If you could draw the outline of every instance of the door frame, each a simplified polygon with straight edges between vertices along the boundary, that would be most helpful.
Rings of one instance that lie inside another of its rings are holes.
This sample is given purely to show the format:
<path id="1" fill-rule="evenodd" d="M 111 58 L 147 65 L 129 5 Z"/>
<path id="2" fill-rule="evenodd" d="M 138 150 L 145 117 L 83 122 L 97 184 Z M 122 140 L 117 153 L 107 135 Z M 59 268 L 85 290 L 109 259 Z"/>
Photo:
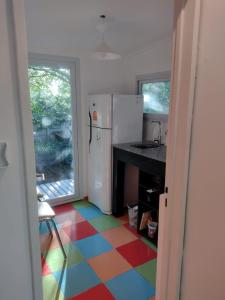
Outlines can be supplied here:
<path id="1" fill-rule="evenodd" d="M 193 110 L 195 99 L 195 88 L 197 77 L 199 34 L 201 13 L 201 0 L 175 0 L 173 42 L 172 72 L 171 83 L 171 93 L 170 110 L 168 126 L 168 142 L 166 167 L 165 194 L 161 195 L 160 199 L 159 232 L 158 255 L 157 273 L 156 294 L 156 300 L 179 300 L 181 296 L 182 272 L 182 268 L 184 244 L 186 220 L 186 213 L 188 189 L 191 141 L 192 133 Z"/>
<path id="2" fill-rule="evenodd" d="M 174 37 L 172 84 L 172 89 L 171 114 L 169 120 L 169 140 L 168 147 L 166 183 L 169 188 L 168 194 L 163 195 L 160 205 L 163 205 L 163 201 L 168 195 L 168 206 L 164 211 L 168 217 L 168 221 L 162 229 L 168 249 L 160 253 L 163 249 L 159 249 L 159 260 L 165 259 L 166 264 L 162 266 L 162 272 L 157 274 L 157 287 L 161 293 L 165 287 L 165 293 L 160 294 L 157 292 L 156 300 L 177 300 L 180 296 L 181 274 L 182 265 L 183 245 L 185 229 L 185 220 L 186 202 L 188 179 L 189 155 L 191 143 L 192 109 L 194 101 L 195 81 L 197 62 L 197 55 L 198 31 L 200 15 L 200 6 L 201 0 L 175 0 L 176 14 Z M 11 0 L 14 23 L 16 62 L 18 81 L 19 97 L 22 128 L 22 142 L 24 150 L 24 166 L 25 170 L 23 175 L 26 189 L 27 217 L 29 226 L 30 256 L 32 273 L 33 291 L 33 300 L 42 300 L 41 267 L 38 234 L 37 201 L 35 188 L 36 184 L 34 169 L 35 165 L 34 150 L 31 146 L 33 135 L 31 128 L 27 124 L 32 121 L 29 99 L 27 71 L 27 42 L 25 21 L 24 4 L 24 0 Z M 186 56 L 183 55 L 185 51 L 185 29 L 189 29 L 189 39 L 193 48 Z M 193 21 L 194 27 L 185 25 L 185 19 L 193 8 L 195 13 L 188 19 Z M 186 113 L 179 115 L 183 103 L 185 103 Z M 186 64 L 190 66 L 189 72 L 184 72 L 183 68 Z M 181 83 L 189 88 L 181 92 Z M 185 75 L 189 75 L 187 83 Z M 179 143 L 182 147 L 176 147 Z M 176 187 L 180 188 L 177 193 Z M 177 184 L 182 181 L 181 185 Z"/>
<path id="3" fill-rule="evenodd" d="M 78 58 L 74 58 L 55 55 L 43 54 L 33 53 L 29 53 L 28 58 L 29 65 L 45 65 L 59 67 L 63 66 L 70 69 L 71 73 L 71 104 L 72 124 L 73 140 L 72 138 L 73 152 L 73 160 L 74 176 L 74 180 L 75 194 L 71 195 L 67 195 L 50 200 L 52 206 L 68 203 L 72 201 L 80 199 L 80 184 L 83 177 L 81 173 L 82 168 L 81 161 L 82 163 L 81 156 L 82 151 L 81 146 L 81 112 L 80 89 L 79 75 L 80 73 L 80 62 Z"/>

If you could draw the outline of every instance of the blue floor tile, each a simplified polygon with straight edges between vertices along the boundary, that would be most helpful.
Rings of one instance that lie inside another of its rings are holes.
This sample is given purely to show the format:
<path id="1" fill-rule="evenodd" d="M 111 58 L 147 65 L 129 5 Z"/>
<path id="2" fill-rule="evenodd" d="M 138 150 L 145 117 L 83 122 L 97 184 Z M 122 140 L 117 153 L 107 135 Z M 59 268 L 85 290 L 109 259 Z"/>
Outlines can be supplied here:
<path id="1" fill-rule="evenodd" d="M 87 206 L 89 207 L 85 207 L 77 208 L 77 210 L 86 220 L 90 220 L 103 215 L 103 214 L 97 207 L 93 206 Z"/>
<path id="2" fill-rule="evenodd" d="M 99 234 L 97 234 L 89 237 L 75 242 L 76 246 L 80 251 L 83 256 L 87 259 L 91 258 L 92 257 L 100 255 L 102 253 L 112 250 L 112 247 L 110 243 Z"/>
<path id="3" fill-rule="evenodd" d="M 82 262 L 81 264 L 75 265 L 70 268 L 64 270 L 63 277 L 60 287 L 61 293 L 66 297 L 64 298 L 69 298 L 76 295 L 97 285 L 101 282 L 100 281 L 96 274 L 86 262 Z M 54 276 L 59 283 L 60 279 L 62 273 L 57 271 L 54 275 Z"/>
<path id="4" fill-rule="evenodd" d="M 49 234 L 49 231 L 47 225 L 45 221 L 41 222 L 39 224 L 39 232 L 41 235 L 44 234 Z M 61 225 L 60 224 L 56 224 L 57 229 L 60 230 Z M 50 221 L 50 225 L 54 233 L 54 229 Z"/>
<path id="5" fill-rule="evenodd" d="M 147 300 L 151 297 L 155 295 L 155 289 L 140 275 L 135 270 L 131 270 L 127 272 L 114 278 L 106 283 L 106 285 L 117 300 L 128 300 L 126 299 L 133 300 Z"/>

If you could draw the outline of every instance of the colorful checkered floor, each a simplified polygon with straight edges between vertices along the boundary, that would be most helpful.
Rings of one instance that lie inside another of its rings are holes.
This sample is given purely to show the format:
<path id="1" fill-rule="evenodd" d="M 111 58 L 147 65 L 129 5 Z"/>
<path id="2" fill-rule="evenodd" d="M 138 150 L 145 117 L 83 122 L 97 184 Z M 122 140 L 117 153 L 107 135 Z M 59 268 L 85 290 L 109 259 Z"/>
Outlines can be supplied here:
<path id="1" fill-rule="evenodd" d="M 154 299 L 155 291 L 156 257 L 157 256 L 156 249 L 146 240 L 136 234 L 135 230 L 129 227 L 127 215 L 121 218 L 116 218 L 104 215 L 94 206 L 87 202 L 82 200 L 72 204 L 68 204 L 54 208 L 56 215 L 56 221 L 58 229 L 68 257 L 65 261 L 55 236 L 51 239 L 47 227 L 45 223 L 40 224 L 41 247 L 44 254 L 42 258 L 43 287 L 44 297 L 45 300 L 62 300 L 66 299 L 75 300 L 145 300 Z"/>

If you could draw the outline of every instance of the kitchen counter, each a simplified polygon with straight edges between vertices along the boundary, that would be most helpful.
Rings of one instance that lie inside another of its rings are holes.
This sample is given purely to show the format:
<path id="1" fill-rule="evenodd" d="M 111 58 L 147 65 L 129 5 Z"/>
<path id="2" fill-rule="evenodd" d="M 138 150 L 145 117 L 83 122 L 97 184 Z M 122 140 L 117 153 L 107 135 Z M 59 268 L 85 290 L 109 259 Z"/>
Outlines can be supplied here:
<path id="1" fill-rule="evenodd" d="M 113 145 L 114 148 L 122 150 L 139 155 L 144 157 L 147 158 L 165 163 L 166 161 L 166 146 L 162 145 L 156 148 L 147 148 L 143 149 L 134 147 L 131 145 L 138 144 L 142 144 L 140 143 L 122 143 L 124 144 L 119 144 Z"/>
<path id="2" fill-rule="evenodd" d="M 113 187 L 112 212 L 114 216 L 119 216 L 123 215 L 124 211 L 124 181 L 126 164 L 135 165 L 139 170 L 139 171 L 153 178 L 157 178 L 159 192 L 163 194 L 165 182 L 166 156 L 166 147 L 162 145 L 162 146 L 155 148 L 148 148 L 142 149 L 131 146 L 136 143 L 126 143 L 124 144 L 119 144 L 113 145 Z M 146 186 L 146 191 L 148 188 Z"/>

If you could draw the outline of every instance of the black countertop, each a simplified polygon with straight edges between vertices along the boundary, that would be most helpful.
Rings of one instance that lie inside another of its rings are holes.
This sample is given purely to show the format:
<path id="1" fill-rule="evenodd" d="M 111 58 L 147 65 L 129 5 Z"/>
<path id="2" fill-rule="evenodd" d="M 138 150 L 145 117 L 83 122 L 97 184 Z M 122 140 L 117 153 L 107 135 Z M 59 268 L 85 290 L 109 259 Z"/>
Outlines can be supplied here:
<path id="1" fill-rule="evenodd" d="M 147 158 L 165 163 L 166 163 L 166 146 L 162 145 L 156 148 L 147 148 L 143 149 L 134 147 L 131 145 L 136 144 L 142 144 L 140 143 L 125 143 L 121 144 L 114 144 L 113 147 L 122 150 L 139 155 Z"/>

